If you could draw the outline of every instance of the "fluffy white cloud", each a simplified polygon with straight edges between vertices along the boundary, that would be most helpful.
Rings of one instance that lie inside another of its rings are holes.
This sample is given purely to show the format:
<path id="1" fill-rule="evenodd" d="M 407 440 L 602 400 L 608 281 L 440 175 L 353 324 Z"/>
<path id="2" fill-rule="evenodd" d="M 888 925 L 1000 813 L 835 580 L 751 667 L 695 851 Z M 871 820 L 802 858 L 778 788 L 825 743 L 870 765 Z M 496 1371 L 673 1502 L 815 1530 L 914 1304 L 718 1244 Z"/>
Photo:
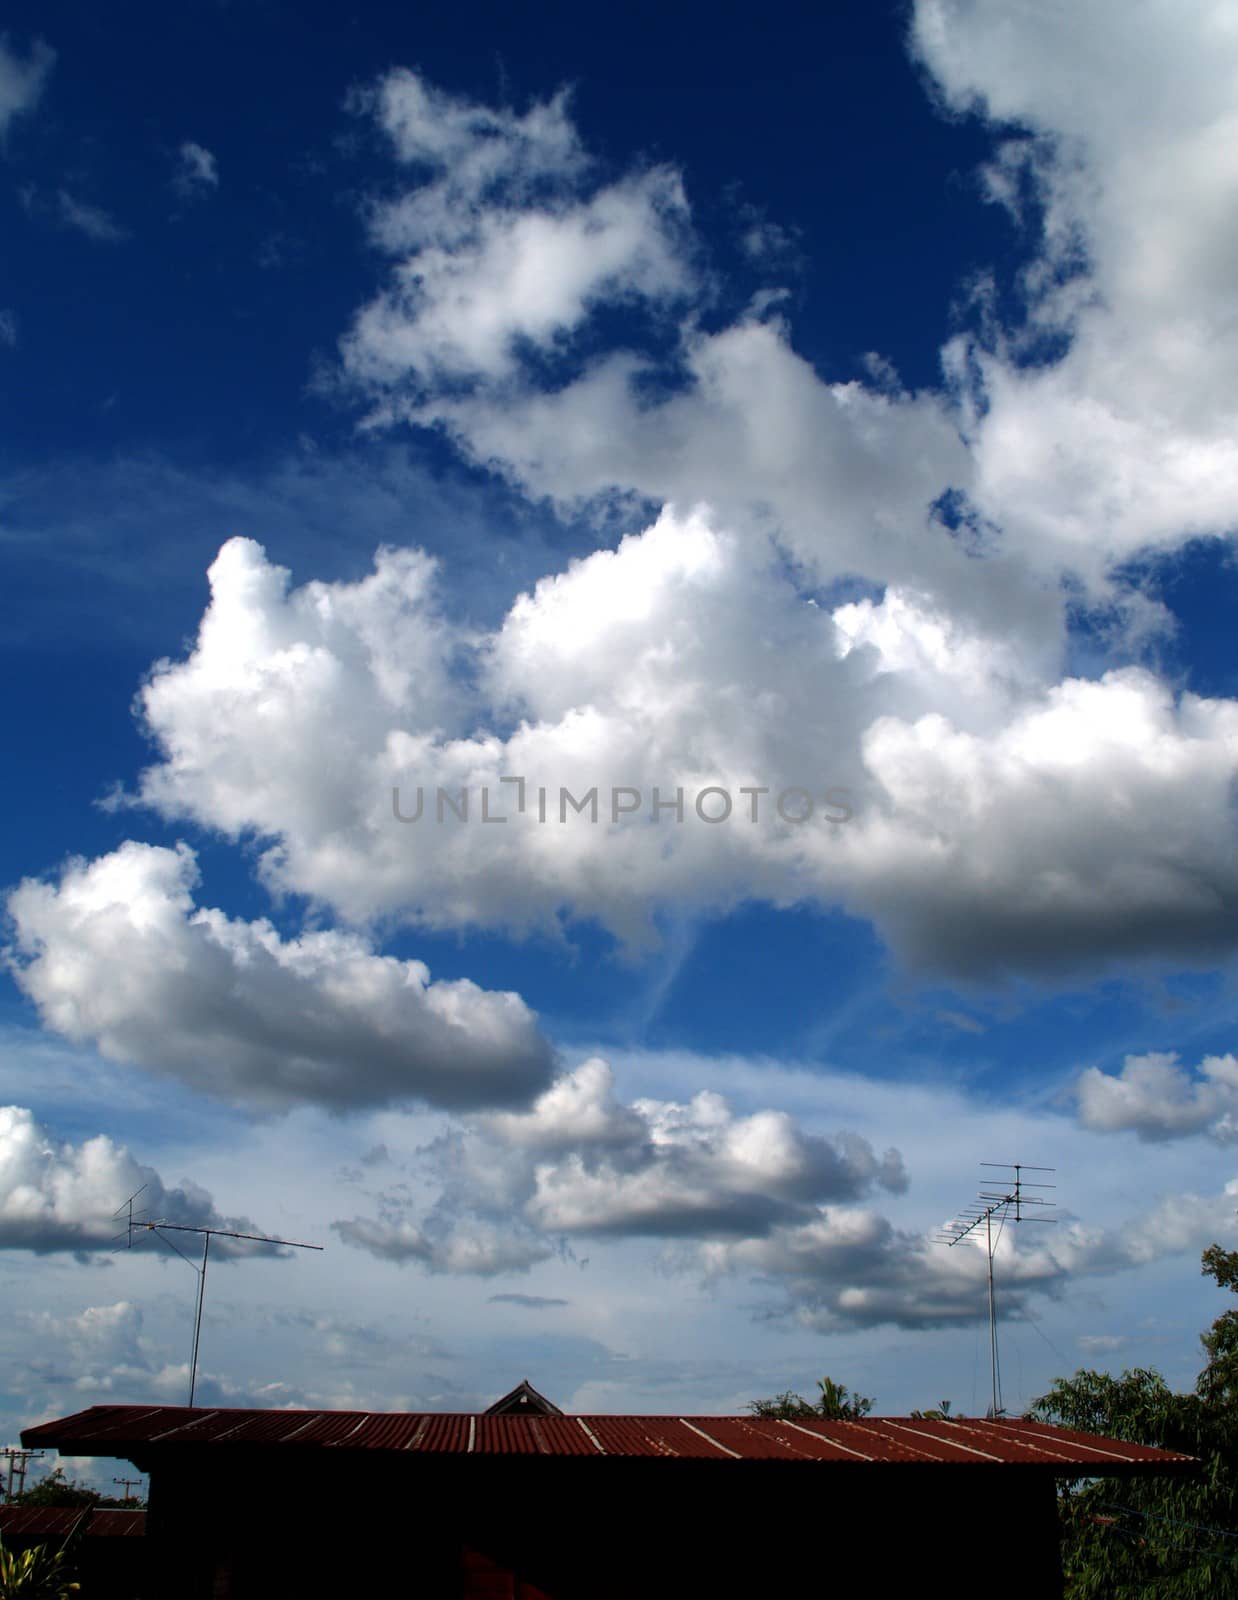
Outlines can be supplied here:
<path id="1" fill-rule="evenodd" d="M 1063 575 L 1103 602 L 1129 598 L 1114 573 L 1136 553 L 1232 530 L 1238 520 L 1238 431 L 1233 398 L 1238 355 L 1229 289 L 1238 165 L 1233 156 L 1238 37 L 1213 0 L 1142 0 L 1135 10 L 1111 0 L 1006 9 L 967 0 L 917 0 L 909 40 L 946 110 L 985 117 L 998 143 L 982 177 L 983 196 L 1012 210 L 1033 252 L 1019 282 L 1024 313 L 1016 326 L 1002 326 L 990 295 L 968 329 L 946 345 L 944 392 L 907 394 L 878 355 L 866 381 L 828 381 L 794 353 L 788 327 L 768 315 L 777 291 L 763 292 L 732 326 L 705 333 L 687 310 L 649 334 L 630 324 L 626 348 L 567 365 L 524 359 L 557 347 L 598 298 L 661 297 L 692 287 L 693 246 L 672 174 L 637 173 L 611 189 L 625 222 L 589 215 L 586 161 L 562 97 L 521 117 L 444 97 L 411 74 L 393 74 L 365 104 L 425 182 L 373 209 L 377 236 L 402 255 L 386 289 L 362 312 L 344 348 L 346 368 L 374 403 L 373 419 L 448 428 L 466 455 L 565 506 L 629 496 L 688 505 L 705 499 L 744 537 L 774 536 L 822 582 L 849 575 L 916 586 L 958 616 L 997 618 L 1039 646 L 1060 627 Z M 965 515 L 952 537 L 937 507 L 948 490 Z"/>
<path id="2" fill-rule="evenodd" d="M 514 994 L 484 991 L 467 980 L 433 983 L 423 963 L 378 956 L 366 941 L 341 931 L 309 932 L 285 941 L 267 921 L 245 922 L 193 904 L 195 854 L 183 845 L 174 850 L 129 842 L 96 862 L 70 864 L 56 886 L 28 879 L 10 895 L 8 906 L 16 937 L 13 972 L 49 1027 L 73 1040 L 93 1040 L 105 1056 L 176 1077 L 214 1096 L 265 1108 L 312 1102 L 341 1108 L 418 1099 L 456 1107 L 520 1103 L 550 1078 L 552 1054 L 524 1003 Z"/>
<path id="3" fill-rule="evenodd" d="M 554 1238 L 640 1237 L 689 1238 L 760 1234 L 777 1224 L 807 1216 L 819 1201 L 856 1198 L 878 1186 L 900 1193 L 907 1184 L 901 1156 L 893 1149 L 878 1157 L 866 1140 L 852 1133 L 829 1138 L 803 1131 L 788 1114 L 767 1109 L 740 1117 L 722 1095 L 703 1090 L 686 1103 L 641 1098 L 627 1105 L 615 1098 L 613 1073 L 605 1061 L 594 1057 L 557 1081 L 526 1113 L 496 1113 L 476 1119 L 429 1147 L 427 1169 L 442 1187 L 423 1223 L 410 1220 L 405 1190 L 390 1191 L 378 1219 L 356 1218 L 334 1224 L 344 1240 L 387 1260 L 418 1260 L 435 1270 L 484 1273 L 521 1269 L 550 1255 Z"/>
<path id="4" fill-rule="evenodd" d="M 1059 607 L 1020 560 L 971 561 L 966 541 L 949 537 L 933 506 L 946 489 L 967 487 L 971 464 L 944 398 L 904 392 L 889 365 L 878 362 L 873 382 L 825 382 L 792 350 L 788 329 L 770 313 L 779 295 L 763 291 L 742 318 L 712 334 L 701 330 L 684 297 L 704 295 L 680 177 L 670 169 L 639 170 L 597 189 L 562 96 L 519 117 L 445 96 L 412 73 L 395 73 L 361 100 L 420 179 L 400 199 L 375 202 L 369 215 L 376 243 L 399 258 L 383 291 L 360 311 L 342 346 L 344 376 L 370 400 L 373 426 L 400 419 L 448 430 L 466 455 L 562 506 L 627 497 L 686 505 L 708 500 L 727 524 L 758 543 L 773 535 L 822 582 L 859 573 L 878 583 L 900 581 L 952 596 L 972 616 L 994 605 L 1033 642 L 1055 632 Z M 574 355 L 571 335 L 601 302 L 652 307 L 659 315 L 629 320 L 630 348 L 588 359 Z"/>
<path id="5" fill-rule="evenodd" d="M 787 1114 L 769 1109 L 738 1118 L 723 1095 L 701 1090 L 688 1104 L 639 1098 L 629 1106 L 615 1101 L 611 1069 L 595 1057 L 546 1092 L 529 1113 L 489 1118 L 489 1128 L 503 1143 L 533 1156 L 533 1193 L 526 1206 L 528 1214 L 549 1232 L 669 1235 L 750 1230 L 786 1216 L 820 1199 L 856 1196 L 877 1184 L 896 1192 L 906 1187 L 906 1176 L 897 1150 L 878 1158 L 865 1140 L 845 1133 L 832 1140 L 803 1132 Z"/>
<path id="6" fill-rule="evenodd" d="M 448 195 L 432 190 L 421 206 L 447 212 L 449 199 L 471 207 L 498 187 L 523 189 L 542 181 L 561 181 L 578 175 L 587 162 L 567 112 L 567 96 L 561 93 L 549 101 L 535 103 L 523 117 L 506 108 L 497 110 L 438 89 L 415 72 L 401 69 L 390 72 L 375 85 L 353 95 L 353 109 L 374 115 L 402 163 L 425 168 L 451 187 Z"/>
<path id="7" fill-rule="evenodd" d="M 230 541 L 211 570 L 212 600 L 189 658 L 158 664 L 141 697 L 146 722 L 165 758 L 143 776 L 141 797 L 167 815 L 272 841 L 261 860 L 269 883 L 325 902 L 354 921 L 389 915 L 437 926 L 554 927 L 561 916 L 595 919 L 625 939 L 645 938 L 656 906 L 724 908 L 747 898 L 840 905 L 871 919 L 910 962 L 955 973 L 1034 971 L 1141 956 L 1194 963 L 1230 948 L 1238 869 L 1229 815 L 1229 776 L 1238 753 L 1238 705 L 1181 694 L 1136 667 L 1053 683 L 1052 656 L 1032 656 L 999 628 L 970 628 L 913 590 L 826 608 L 805 597 L 766 556 L 701 512 L 663 515 L 652 527 L 535 585 L 490 633 L 448 625 L 435 600 L 433 563 L 417 551 L 380 552 L 373 575 L 357 584 L 313 584 L 288 592 L 288 576 L 249 541 Z M 795 787 L 814 795 L 814 817 L 802 825 L 803 797 L 777 798 Z M 845 787 L 851 820 L 823 799 Z M 597 796 L 579 816 L 561 795 Z M 470 794 L 469 820 L 458 817 L 460 791 Z"/>
<path id="8" fill-rule="evenodd" d="M 1058 607 L 1022 567 L 1001 557 L 975 562 L 964 540 L 950 538 L 932 507 L 946 489 L 970 482 L 969 459 L 942 398 L 854 381 L 826 383 L 793 348 L 787 326 L 756 311 L 716 334 L 685 328 L 676 358 L 676 381 L 668 387 L 657 362 L 626 351 L 600 357 L 579 376 L 555 390 L 532 384 L 517 395 L 484 387 L 428 399 L 407 414 L 414 423 L 444 426 L 467 457 L 504 474 L 532 496 L 547 496 L 566 512 L 627 497 L 664 504 L 709 503 L 726 525 L 759 546 L 771 539 L 791 553 L 818 585 L 857 575 L 875 584 L 901 583 L 924 589 L 970 616 L 1001 609 L 1034 649 L 1056 630 Z"/>
<path id="9" fill-rule="evenodd" d="M 134 1215 L 192 1226 L 212 1226 L 253 1233 L 261 1232 L 246 1218 L 222 1218 L 207 1192 L 188 1182 L 169 1189 L 153 1168 L 139 1164 L 128 1149 L 101 1134 L 77 1144 L 56 1140 L 25 1107 L 0 1105 L 0 1249 L 19 1249 L 42 1253 L 112 1249 L 126 1222 L 114 1215 L 130 1196 L 142 1190 Z M 229 1249 L 221 1240 L 221 1255 Z"/>
<path id="10" fill-rule="evenodd" d="M 592 916 L 631 939 L 660 895 L 684 908 L 811 898 L 871 918 L 906 960 L 969 976 L 1142 958 L 1207 962 L 1231 946 L 1237 874 L 1227 788 L 1238 728 L 1234 703 L 1181 695 L 1134 667 L 1091 680 L 1067 677 L 1070 594 L 1098 604 L 1129 642 L 1172 621 L 1117 575 L 1132 553 L 1230 529 L 1238 518 L 1232 330 L 1225 273 L 1235 166 L 1226 156 L 1238 39 L 1214 7 L 1147 0 L 1138 27 L 1110 0 L 1002 12 L 964 0 L 922 0 L 910 36 L 949 110 L 987 116 L 1003 141 L 984 175 L 987 194 L 1033 224 L 1035 258 L 1023 276 L 1026 323 L 959 336 L 946 351 L 949 393 L 909 395 L 878 357 L 864 382 L 828 382 L 797 354 L 766 293 L 734 324 L 707 333 L 688 315 L 647 330 L 629 320 L 630 348 L 550 364 L 540 357 L 586 314 L 570 274 L 545 276 L 561 309 L 543 321 L 490 271 L 487 239 L 504 237 L 503 272 L 524 259 L 507 236 L 544 234 L 548 193 L 585 205 L 589 168 L 561 97 L 521 117 L 440 96 L 414 75 L 392 75 L 365 103 L 422 183 L 373 212 L 379 237 L 411 255 L 345 343 L 346 366 L 384 419 L 446 429 L 467 456 L 561 506 L 709 505 L 708 514 L 676 515 L 538 585 L 476 649 L 482 697 L 449 734 L 402 715 L 378 758 L 424 786 L 489 785 L 513 774 L 570 788 L 812 785 L 823 768 L 862 801 L 847 829 L 692 829 L 471 827 L 431 850 L 407 835 L 402 863 L 373 815 L 343 814 L 315 840 L 252 799 L 243 824 L 279 839 L 266 861 L 273 878 L 362 917 L 371 909 L 485 924 L 550 924 L 561 913 Z M 205 773 L 149 777 L 155 803 L 219 822 Z M 174 745 L 189 666 L 153 684 L 147 716 L 165 746 Z M 872 597 L 810 614 L 804 592 L 843 579 L 868 583 Z M 682 230 L 659 240 L 686 272 L 693 246 Z M 622 295 L 599 245 L 596 296 Z M 1177 72 L 1167 92 L 1150 37 Z"/>
<path id="11" fill-rule="evenodd" d="M 943 715 L 878 719 L 864 734 L 864 764 L 877 785 L 878 803 L 841 834 L 838 850 L 853 899 L 909 961 L 959 974 L 1078 967 L 1097 959 L 1155 957 L 1188 963 L 1216 959 L 1232 948 L 1238 892 L 1238 853 L 1232 828 L 1231 778 L 1238 753 L 1238 702 L 1180 695 L 1145 671 L 1126 668 L 1094 681 L 1069 679 L 1031 701 L 989 738 L 966 731 Z"/>
<path id="12" fill-rule="evenodd" d="M 428 561 L 413 552 L 381 555 L 374 576 L 358 586 L 314 585 L 286 595 L 286 577 L 251 544 L 232 541 L 212 569 L 213 599 L 191 659 L 159 666 L 142 696 L 146 720 L 166 759 L 143 778 L 142 797 L 169 815 L 187 815 L 236 835 L 248 829 L 279 841 L 263 860 L 270 880 L 329 902 L 356 920 L 390 911 L 437 924 L 552 924 L 561 908 L 637 932 L 662 894 L 722 904 L 764 877 L 771 893 L 785 893 L 794 824 L 781 822 L 767 798 L 763 826 L 714 827 L 694 817 L 693 796 L 706 785 L 730 784 L 737 809 L 749 806 L 738 786 L 846 784 L 857 743 L 843 685 L 865 668 L 840 660 L 829 615 L 798 599 L 774 573 L 753 568 L 700 518 L 666 517 L 646 535 L 588 559 L 518 603 L 498 633 L 481 636 L 447 628 L 434 608 Z M 654 786 L 666 797 L 687 786 L 688 825 L 649 821 Z M 646 797 L 638 827 L 611 822 L 614 787 L 636 787 Z M 599 819 L 559 819 L 561 786 L 577 797 L 599 789 Z M 436 821 L 439 788 L 473 795 L 470 822 Z M 424 820 L 412 827 L 395 820 L 391 792 L 399 787 L 401 816 L 413 816 L 421 788 Z M 508 822 L 487 827 L 479 808 L 485 786 L 491 813 L 512 812 Z M 549 786 L 549 822 L 537 822 L 537 787 Z M 528 786 L 523 816 L 516 789 L 501 780 L 524 775 Z M 451 674 L 453 657 L 469 670 L 471 690 Z M 680 619 L 679 644 L 664 635 Z"/>
<path id="13" fill-rule="evenodd" d="M 1085 1070 L 1074 1085 L 1079 1119 L 1084 1126 L 1098 1132 L 1133 1131 L 1144 1141 L 1163 1141 L 1201 1133 L 1223 1145 L 1238 1141 L 1238 1058 L 1232 1055 L 1204 1057 L 1195 1075 L 1183 1067 L 1176 1052 L 1127 1056 L 1119 1073 L 1111 1074 L 1094 1067 Z"/>
<path id="14" fill-rule="evenodd" d="M 0 137 L 4 134 L 13 118 L 32 109 L 41 97 L 48 76 L 56 58 L 54 51 L 41 40 L 35 40 L 24 57 L 15 50 L 7 33 L 0 35 Z"/>
<path id="15" fill-rule="evenodd" d="M 1227 9 L 1208 0 L 1052 1 L 1032 7 L 997 7 L 970 0 L 916 0 L 912 38 L 949 108 L 989 119 L 1003 141 L 986 175 L 988 194 L 1038 230 L 1038 252 L 1023 277 L 1027 325 L 985 341 L 959 339 L 950 357 L 974 405 L 975 499 L 983 514 L 1000 522 L 1006 539 L 1092 577 L 1147 546 L 1173 546 L 1195 534 L 1230 534 L 1238 521 L 1238 333 L 1232 315 L 1231 265 L 1238 235 L 1238 32 Z"/>
<path id="16" fill-rule="evenodd" d="M 421 171 L 423 182 L 399 200 L 376 204 L 368 217 L 374 243 L 397 260 L 389 287 L 359 313 L 344 346 L 345 368 L 353 380 L 379 393 L 416 394 L 443 378 L 506 376 L 515 370 L 521 346 L 550 352 L 582 323 L 598 300 L 622 298 L 659 302 L 682 294 L 691 280 L 674 242 L 687 210 L 677 174 L 660 168 L 597 189 L 587 182 L 587 164 L 567 116 L 564 96 L 535 106 L 523 117 L 477 105 L 436 90 L 413 72 L 397 70 L 357 102 L 376 115 L 401 161 Z"/>

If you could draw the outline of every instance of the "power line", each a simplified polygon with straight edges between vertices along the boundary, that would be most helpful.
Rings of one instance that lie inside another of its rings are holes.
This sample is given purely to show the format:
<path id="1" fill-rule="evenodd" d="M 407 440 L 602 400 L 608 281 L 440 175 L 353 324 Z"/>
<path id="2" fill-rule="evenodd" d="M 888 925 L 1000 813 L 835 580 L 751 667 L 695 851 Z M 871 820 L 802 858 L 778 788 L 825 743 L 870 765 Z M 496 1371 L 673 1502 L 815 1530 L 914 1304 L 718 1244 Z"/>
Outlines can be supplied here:
<path id="1" fill-rule="evenodd" d="M 1069 1365 L 1070 1359 L 1045 1332 L 1041 1324 L 1040 1319 L 1033 1315 L 1029 1307 L 1025 1305 L 1021 1308 L 1023 1316 L 1046 1343 L 1060 1360 Z"/>
<path id="2" fill-rule="evenodd" d="M 44 1454 L 44 1450 L 28 1450 L 21 1447 L 0 1447 L 0 1457 L 7 1458 L 7 1474 L 5 1496 L 6 1503 L 11 1503 L 14 1497 L 13 1483 L 15 1476 L 19 1482 L 18 1494 L 24 1492 L 27 1462 Z"/>
<path id="3" fill-rule="evenodd" d="M 1238 1531 L 1228 1530 L 1207 1525 L 1202 1525 L 1169 1516 L 1162 1513 L 1139 1510 L 1135 1508 L 1114 1503 L 1097 1502 L 1101 1509 L 1121 1511 L 1140 1518 L 1160 1521 L 1191 1529 L 1197 1532 L 1206 1532 L 1230 1539 L 1238 1539 Z"/>

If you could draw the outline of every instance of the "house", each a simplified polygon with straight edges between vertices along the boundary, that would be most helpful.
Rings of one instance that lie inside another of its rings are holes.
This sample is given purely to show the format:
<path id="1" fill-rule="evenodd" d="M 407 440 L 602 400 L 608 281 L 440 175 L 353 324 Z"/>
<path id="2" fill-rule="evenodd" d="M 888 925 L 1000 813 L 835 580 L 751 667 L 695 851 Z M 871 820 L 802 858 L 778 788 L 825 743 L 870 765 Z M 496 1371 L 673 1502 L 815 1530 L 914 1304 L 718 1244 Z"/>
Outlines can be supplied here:
<path id="1" fill-rule="evenodd" d="M 488 1416 L 509 1415 L 563 1416 L 564 1412 L 534 1388 L 525 1378 L 514 1389 L 491 1404 L 482 1414 Z"/>
<path id="2" fill-rule="evenodd" d="M 532 1390 L 522 1405 L 519 1388 L 485 1414 L 443 1414 L 102 1406 L 24 1430 L 23 1444 L 70 1454 L 123 1457 L 150 1476 L 147 1549 L 153 1578 L 145 1600 L 245 1600 L 273 1595 L 378 1592 L 394 1561 L 414 1593 L 445 1600 L 678 1600 L 686 1596 L 763 1597 L 817 1592 L 841 1552 L 875 1594 L 918 1590 L 937 1564 L 978 1590 L 997 1571 L 1006 1600 L 1047 1600 L 1062 1592 L 1055 1499 L 1058 1478 L 1186 1472 L 1196 1465 L 1190 1457 L 1027 1421 L 867 1417 L 854 1421 L 713 1416 L 564 1415 Z"/>

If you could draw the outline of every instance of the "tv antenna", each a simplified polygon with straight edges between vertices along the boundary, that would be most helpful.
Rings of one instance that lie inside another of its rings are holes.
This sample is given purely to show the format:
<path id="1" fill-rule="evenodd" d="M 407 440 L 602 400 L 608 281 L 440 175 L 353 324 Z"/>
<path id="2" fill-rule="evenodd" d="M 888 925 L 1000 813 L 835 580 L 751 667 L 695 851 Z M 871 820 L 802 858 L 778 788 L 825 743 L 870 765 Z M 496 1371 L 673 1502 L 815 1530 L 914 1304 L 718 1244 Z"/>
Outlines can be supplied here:
<path id="1" fill-rule="evenodd" d="M 133 1247 L 134 1233 L 153 1232 L 198 1274 L 198 1284 L 191 1363 L 188 1405 L 194 1406 L 196 1377 L 208 1260 L 212 1236 L 318 1251 L 323 1251 L 323 1246 L 224 1229 L 173 1223 L 163 1219 L 151 1219 L 134 1214 L 134 1203 L 148 1186 L 143 1184 L 114 1214 L 116 1218 L 126 1214 L 126 1229 L 115 1237 L 125 1237 L 128 1249 Z M 200 1266 L 165 1235 L 169 1232 L 197 1233 L 204 1237 L 203 1251 Z"/>
<path id="2" fill-rule="evenodd" d="M 981 1189 L 975 1202 L 965 1208 L 936 1236 L 936 1240 L 953 1247 L 983 1226 L 987 1251 L 988 1308 L 990 1339 L 991 1401 L 989 1416 L 995 1420 L 1003 1414 L 994 1286 L 994 1252 L 1006 1222 L 1054 1222 L 1053 1218 L 1036 1214 L 1039 1208 L 1052 1208 L 1056 1203 L 1040 1195 L 1026 1192 L 1057 1188 L 1054 1183 L 1026 1180 L 1022 1175 L 1029 1171 L 1054 1173 L 1056 1169 L 1023 1164 L 981 1162 L 982 1167 L 997 1170 L 1004 1175 L 992 1180 L 993 1187 Z M 999 1220 L 996 1239 L 993 1227 L 995 1217 Z"/>

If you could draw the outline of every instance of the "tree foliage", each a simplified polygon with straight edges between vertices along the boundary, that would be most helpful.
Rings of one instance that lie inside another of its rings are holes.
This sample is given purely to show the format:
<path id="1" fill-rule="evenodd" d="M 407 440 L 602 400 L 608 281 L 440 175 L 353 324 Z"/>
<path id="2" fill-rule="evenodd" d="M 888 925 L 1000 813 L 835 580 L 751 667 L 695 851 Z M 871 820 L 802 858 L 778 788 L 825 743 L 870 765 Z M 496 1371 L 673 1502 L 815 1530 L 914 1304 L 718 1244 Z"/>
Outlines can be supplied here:
<path id="1" fill-rule="evenodd" d="M 911 1411 L 910 1417 L 926 1420 L 948 1420 L 952 1417 L 956 1420 L 963 1418 L 964 1413 L 952 1413 L 952 1402 L 948 1400 L 941 1400 L 937 1408 L 922 1410 L 916 1409 Z"/>
<path id="2" fill-rule="evenodd" d="M 1084 1481 L 1065 1485 L 1061 1497 L 1064 1566 L 1073 1600 L 1238 1600 L 1238 1311 L 1222 1314 L 1200 1338 L 1208 1359 L 1192 1393 L 1176 1394 L 1154 1369 L 1127 1370 L 1117 1377 L 1094 1371 L 1078 1371 L 1072 1379 L 1060 1379 L 1033 1406 L 1035 1416 L 1073 1428 L 1198 1456 L 1202 1469 L 1190 1476 Z M 1203 1253 L 1203 1271 L 1222 1287 L 1238 1293 L 1238 1254 L 1214 1245 Z"/>
<path id="3" fill-rule="evenodd" d="M 748 1409 L 759 1417 L 789 1419 L 822 1417 L 833 1420 L 855 1420 L 869 1413 L 874 1403 L 873 1399 L 854 1393 L 827 1376 L 818 1381 L 819 1396 L 814 1403 L 793 1391 L 784 1391 L 771 1398 L 749 1402 Z"/>
<path id="4" fill-rule="evenodd" d="M 39 1544 L 20 1552 L 8 1549 L 0 1537 L 0 1600 L 62 1600 L 79 1590 L 80 1584 L 72 1579 L 69 1564 L 71 1549 L 75 1541 L 76 1528 L 58 1549 L 46 1544 Z"/>
<path id="5" fill-rule="evenodd" d="M 12 1496 L 12 1504 L 45 1507 L 134 1508 L 144 1503 L 137 1499 L 120 1499 L 95 1491 L 85 1484 L 65 1477 L 63 1468 L 57 1467 L 29 1488 Z"/>

